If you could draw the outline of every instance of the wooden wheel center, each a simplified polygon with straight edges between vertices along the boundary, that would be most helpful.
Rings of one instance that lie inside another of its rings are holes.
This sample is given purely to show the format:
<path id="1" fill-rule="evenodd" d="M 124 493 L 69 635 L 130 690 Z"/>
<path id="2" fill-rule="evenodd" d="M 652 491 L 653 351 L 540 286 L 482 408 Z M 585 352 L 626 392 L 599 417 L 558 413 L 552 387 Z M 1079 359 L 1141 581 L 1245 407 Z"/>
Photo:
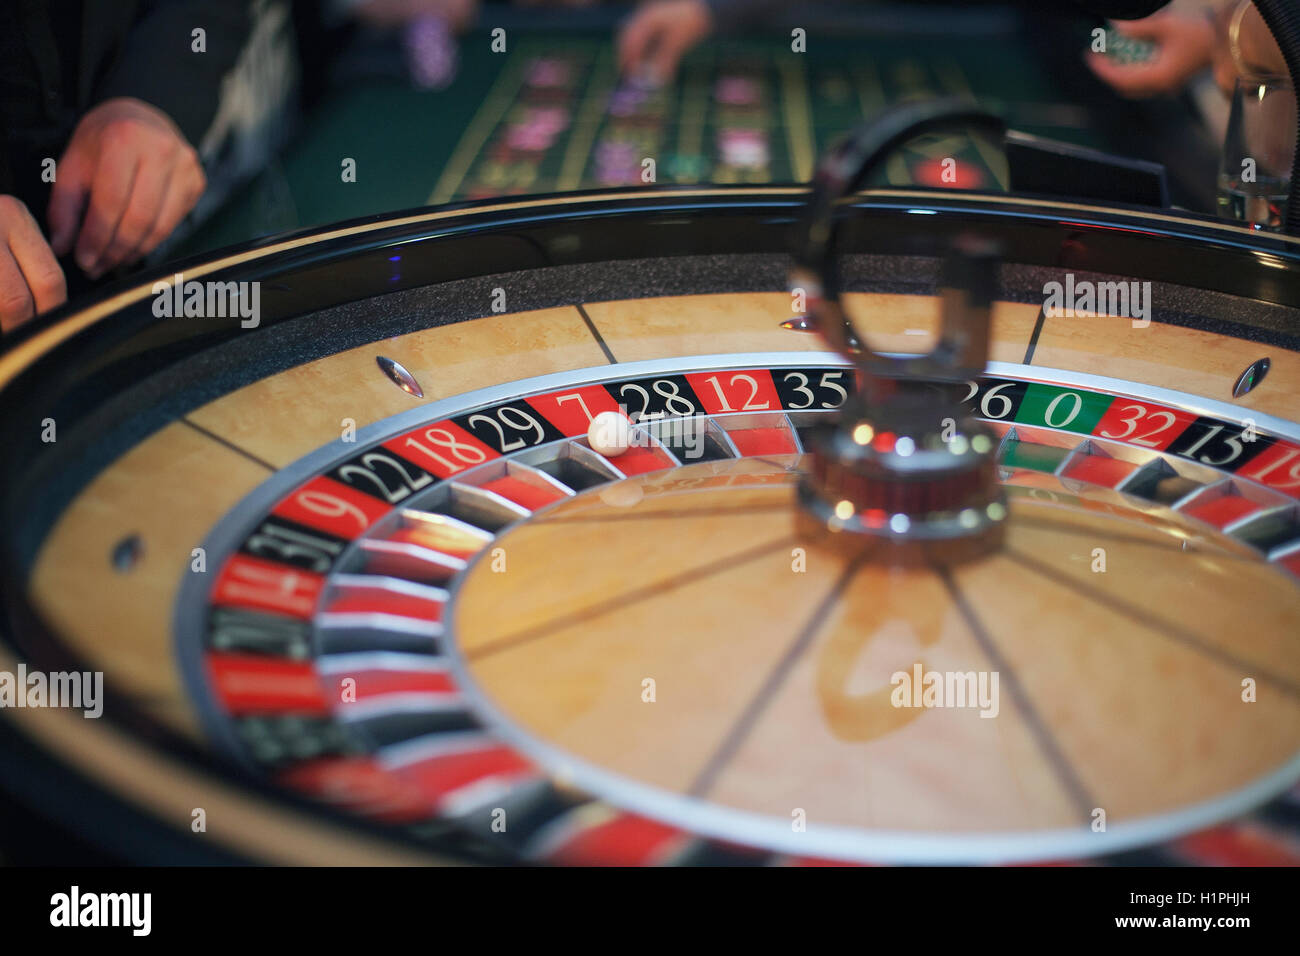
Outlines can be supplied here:
<path id="1" fill-rule="evenodd" d="M 1001 834 L 1091 827 L 1101 811 L 1109 828 L 1234 798 L 1233 794 L 1267 776 L 1295 772 L 1300 742 L 1300 588 L 1236 543 L 1161 509 L 1101 512 L 1081 499 L 1042 502 L 1011 486 L 1006 548 L 982 560 L 953 569 L 891 567 L 805 546 L 794 534 L 795 457 L 700 463 L 596 488 L 540 513 L 497 539 L 501 560 L 481 560 L 469 571 L 455 598 L 454 633 L 465 674 L 518 744 L 557 776 L 616 803 L 675 819 L 687 796 L 751 815 L 782 845 L 803 813 L 809 829 Z"/>

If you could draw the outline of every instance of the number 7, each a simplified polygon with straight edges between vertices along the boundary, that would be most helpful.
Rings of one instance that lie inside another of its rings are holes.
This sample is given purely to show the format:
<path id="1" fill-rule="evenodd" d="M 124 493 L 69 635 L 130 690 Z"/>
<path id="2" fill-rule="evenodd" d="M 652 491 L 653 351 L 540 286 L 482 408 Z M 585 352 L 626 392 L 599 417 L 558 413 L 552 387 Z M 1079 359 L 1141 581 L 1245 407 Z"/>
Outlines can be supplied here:
<path id="1" fill-rule="evenodd" d="M 594 419 L 585 403 L 581 394 L 575 393 L 574 394 L 557 397 L 556 402 L 557 406 L 568 400 L 577 400 L 587 418 L 589 423 Z"/>

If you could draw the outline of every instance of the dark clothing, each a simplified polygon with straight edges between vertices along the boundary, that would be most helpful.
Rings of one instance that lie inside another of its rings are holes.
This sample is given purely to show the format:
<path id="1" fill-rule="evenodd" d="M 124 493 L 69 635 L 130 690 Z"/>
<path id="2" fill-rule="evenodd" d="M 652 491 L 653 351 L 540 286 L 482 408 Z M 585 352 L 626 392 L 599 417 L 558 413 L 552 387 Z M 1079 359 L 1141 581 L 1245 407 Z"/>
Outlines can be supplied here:
<path id="1" fill-rule="evenodd" d="M 41 181 L 42 160 L 60 157 L 79 118 L 97 104 L 113 97 L 131 96 L 157 106 L 174 121 L 191 144 L 197 146 L 217 109 L 221 80 L 237 59 L 252 25 L 246 0 L 0 0 L 0 194 L 14 194 L 25 202 L 35 217 L 43 223 L 50 185 Z M 192 30 L 205 30 L 206 52 L 194 52 Z"/>
<path id="2" fill-rule="evenodd" d="M 1126 20 L 1146 18 L 1168 4 L 1171 0 L 1074 0 L 1082 7 L 1098 15 L 1113 19 Z"/>

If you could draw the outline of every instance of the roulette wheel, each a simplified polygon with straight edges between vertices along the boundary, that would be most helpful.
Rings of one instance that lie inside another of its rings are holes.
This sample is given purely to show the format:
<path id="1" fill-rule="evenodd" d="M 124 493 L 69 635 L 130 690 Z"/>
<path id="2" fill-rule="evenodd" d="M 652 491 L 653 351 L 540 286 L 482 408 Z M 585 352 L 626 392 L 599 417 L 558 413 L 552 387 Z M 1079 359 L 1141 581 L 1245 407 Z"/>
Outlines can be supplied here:
<path id="1" fill-rule="evenodd" d="M 1115 861 L 1296 862 L 1296 781 L 1300 776 L 1300 310 L 1298 241 L 1180 214 L 960 191 L 856 189 L 895 144 L 946 122 L 996 125 L 965 108 L 942 104 L 891 113 L 825 158 L 813 187 L 653 188 L 481 201 L 347 223 L 200 258 L 33 325 L 1 353 L 5 629 L 0 672 L 49 676 L 102 673 L 101 706 L 36 706 L 26 680 L 0 715 L 28 764 L 9 778 L 19 798 L 74 817 L 81 834 L 149 861 L 332 863 L 722 864 Z"/>

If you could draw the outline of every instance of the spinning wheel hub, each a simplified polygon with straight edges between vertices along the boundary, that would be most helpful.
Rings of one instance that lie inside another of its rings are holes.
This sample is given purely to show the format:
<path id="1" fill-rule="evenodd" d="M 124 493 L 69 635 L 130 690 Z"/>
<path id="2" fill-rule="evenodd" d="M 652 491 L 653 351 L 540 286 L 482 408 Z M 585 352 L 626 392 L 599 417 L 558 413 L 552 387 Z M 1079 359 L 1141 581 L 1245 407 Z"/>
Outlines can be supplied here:
<path id="1" fill-rule="evenodd" d="M 996 287 L 997 257 L 991 246 L 965 238 L 957 244 L 941 276 L 943 321 L 937 346 L 927 355 L 900 357 L 876 353 L 855 330 L 830 290 L 813 299 L 813 321 L 830 343 L 854 361 L 861 388 L 845 405 L 838 423 L 821 431 L 810 445 L 810 466 L 798 489 L 799 526 L 805 537 L 858 547 L 877 536 L 898 544 L 924 544 L 929 559 L 962 560 L 989 552 L 1000 546 L 1007 510 L 996 472 L 997 442 L 992 432 L 962 409 L 966 382 L 983 374 L 987 361 L 991 305 Z M 895 550 L 884 554 L 890 560 L 900 557 Z"/>

